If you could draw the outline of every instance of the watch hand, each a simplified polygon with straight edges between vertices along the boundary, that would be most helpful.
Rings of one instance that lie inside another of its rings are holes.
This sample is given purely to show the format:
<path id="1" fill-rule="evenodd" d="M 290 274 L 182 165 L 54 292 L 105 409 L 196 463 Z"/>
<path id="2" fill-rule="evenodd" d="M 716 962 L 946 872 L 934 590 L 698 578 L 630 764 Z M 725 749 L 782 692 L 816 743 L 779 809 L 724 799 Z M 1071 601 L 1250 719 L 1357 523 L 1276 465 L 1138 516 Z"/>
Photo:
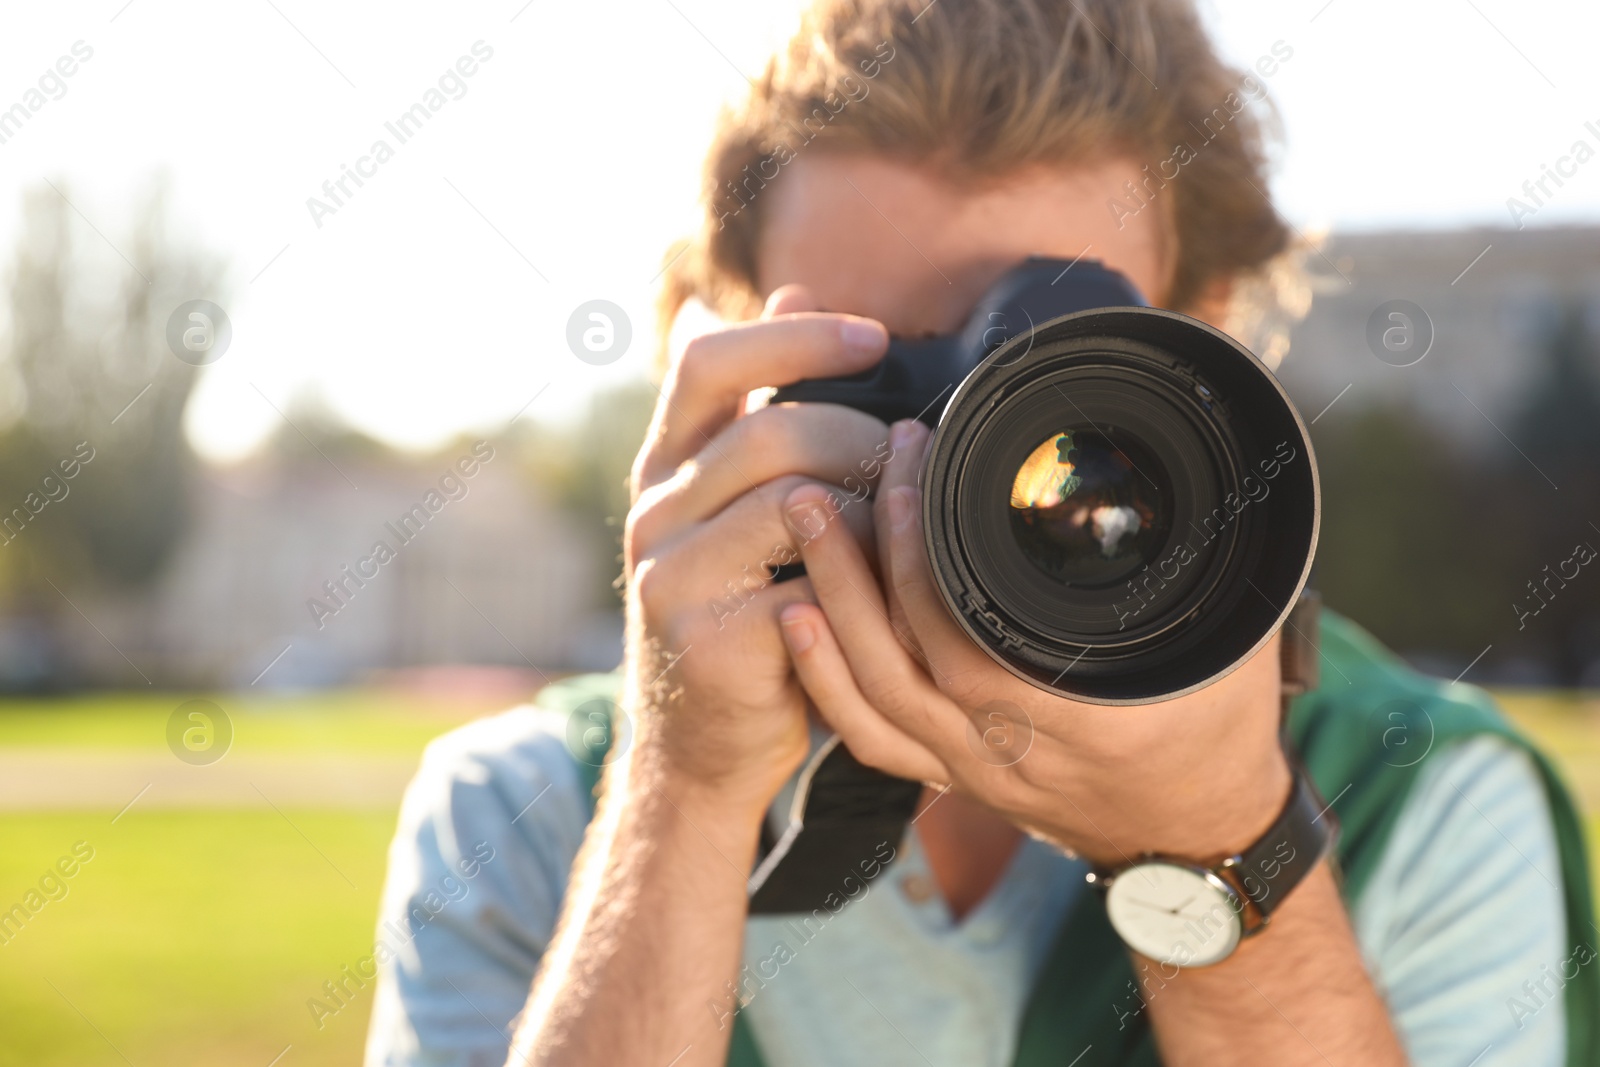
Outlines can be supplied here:
<path id="1" fill-rule="evenodd" d="M 1180 904 L 1168 910 L 1170 914 L 1177 915 L 1185 908 L 1197 898 L 1192 896 Z"/>
<path id="2" fill-rule="evenodd" d="M 1175 909 L 1170 909 L 1166 907 L 1149 903 L 1131 896 L 1127 899 L 1132 903 L 1138 904 L 1141 906 L 1167 914 L 1176 914 Z"/>

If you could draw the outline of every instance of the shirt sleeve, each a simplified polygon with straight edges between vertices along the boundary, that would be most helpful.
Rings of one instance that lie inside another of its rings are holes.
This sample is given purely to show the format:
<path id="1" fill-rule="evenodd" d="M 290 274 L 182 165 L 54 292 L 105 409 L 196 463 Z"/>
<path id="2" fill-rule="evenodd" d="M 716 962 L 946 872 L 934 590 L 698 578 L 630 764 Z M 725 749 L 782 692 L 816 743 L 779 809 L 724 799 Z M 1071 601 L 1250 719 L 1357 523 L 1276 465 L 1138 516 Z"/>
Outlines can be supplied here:
<path id="1" fill-rule="evenodd" d="M 533 708 L 520 708 L 455 730 L 430 744 L 403 801 L 380 910 L 374 957 L 378 977 L 365 1057 L 366 1067 L 499 1067 L 505 1060 L 515 1023 L 558 918 L 565 885 L 588 821 L 588 803 L 575 760 L 564 743 L 560 715 Z"/>
<path id="2" fill-rule="evenodd" d="M 1562 1067 L 1567 1037 L 1561 971 L 1578 966 L 1577 946 L 1568 945 L 1560 858 L 1542 777 L 1527 754 L 1506 740 L 1490 736 L 1461 741 L 1438 753 L 1421 769 L 1378 867 L 1354 910 L 1355 925 L 1369 966 L 1413 1063 L 1421 1067 Z"/>

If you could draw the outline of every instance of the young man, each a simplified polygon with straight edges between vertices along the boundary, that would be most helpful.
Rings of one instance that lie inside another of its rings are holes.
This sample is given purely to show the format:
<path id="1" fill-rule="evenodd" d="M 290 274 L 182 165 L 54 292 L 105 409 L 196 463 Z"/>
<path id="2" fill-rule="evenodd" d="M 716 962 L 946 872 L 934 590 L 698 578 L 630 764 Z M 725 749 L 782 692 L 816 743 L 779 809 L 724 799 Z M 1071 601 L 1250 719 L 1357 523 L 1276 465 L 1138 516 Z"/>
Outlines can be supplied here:
<path id="1" fill-rule="evenodd" d="M 706 228 L 669 275 L 668 311 L 692 295 L 734 322 L 679 347 L 637 464 L 625 542 L 628 624 L 624 672 L 552 686 L 539 701 L 435 741 L 405 802 L 383 905 L 387 960 L 373 1016 L 368 1064 L 1043 1064 L 1553 1064 L 1597 1062 L 1592 1013 L 1600 1006 L 1582 848 L 1571 805 L 1542 759 L 1506 728 L 1479 691 L 1415 676 L 1348 621 L 1324 615 L 1322 687 L 1295 702 L 1287 735 L 1343 829 L 1335 858 L 1318 863 L 1283 899 L 1268 926 L 1211 966 L 1159 965 L 1123 944 L 1086 876 L 1155 853 L 1207 867 L 1254 845 L 1284 810 L 1294 774 L 1281 742 L 1278 639 L 1235 672 L 1192 695 L 1132 709 L 1075 703 L 1019 682 L 964 638 L 933 590 L 922 543 L 916 478 L 928 432 L 831 405 L 784 405 L 746 413 L 746 394 L 772 385 L 862 370 L 882 356 L 888 336 L 950 332 L 998 275 L 1029 254 L 1095 258 L 1129 278 L 1153 302 L 1226 327 L 1263 312 L 1243 305 L 1286 245 L 1285 228 L 1266 199 L 1259 129 L 1246 104 L 1262 87 L 1218 62 L 1187 0 L 823 0 L 740 112 L 726 117 L 710 157 Z M 867 764 L 928 784 L 917 819 L 879 879 L 814 924 L 746 914 L 763 819 L 773 823 L 814 740 L 817 715 Z M 996 698 L 1021 706 L 1037 731 L 1027 757 L 1000 768 L 967 745 L 973 709 Z M 787 545 L 806 562 L 807 578 L 759 586 L 728 612 L 725 585 Z M 597 813 L 580 735 L 613 698 L 621 712 Z M 871 507 L 821 508 L 828 492 L 886 453 Z"/>

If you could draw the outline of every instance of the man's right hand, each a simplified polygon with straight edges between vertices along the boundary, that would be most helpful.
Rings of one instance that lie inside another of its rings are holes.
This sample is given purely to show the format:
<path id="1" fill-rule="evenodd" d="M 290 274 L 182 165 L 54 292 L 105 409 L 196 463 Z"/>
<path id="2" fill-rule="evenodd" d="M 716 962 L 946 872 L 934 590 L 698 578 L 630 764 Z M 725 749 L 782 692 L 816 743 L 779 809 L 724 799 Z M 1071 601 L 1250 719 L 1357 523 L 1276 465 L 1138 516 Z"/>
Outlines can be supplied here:
<path id="1" fill-rule="evenodd" d="M 761 319 L 698 336 L 675 358 L 633 475 L 633 499 L 625 534 L 627 625 L 625 710 L 637 727 L 633 749 L 607 772 L 607 786 L 572 873 L 556 937 L 546 952 L 509 1056 L 512 1064 L 674 1063 L 681 1067 L 717 1067 L 726 1060 L 748 901 L 745 883 L 756 857 L 762 815 L 807 751 L 806 703 L 779 632 L 778 611 L 813 595 L 807 578 L 772 584 L 763 564 L 797 556 L 797 537 L 782 511 L 785 498 L 797 485 L 816 480 L 863 497 L 888 454 L 887 426 L 864 414 L 831 404 L 783 405 L 743 415 L 747 394 L 760 388 L 865 369 L 882 357 L 888 339 L 880 323 L 816 311 L 805 291 L 792 287 L 776 291 Z M 870 545 L 870 506 L 863 500 L 843 505 L 844 524 Z"/>
<path id="2" fill-rule="evenodd" d="M 644 445 L 635 462 L 624 546 L 627 593 L 627 710 L 638 726 L 637 744 L 659 769 L 670 792 L 703 796 L 757 819 L 807 754 L 806 697 L 795 679 L 776 617 L 786 605 L 815 600 L 808 579 L 771 583 L 768 567 L 797 559 L 800 538 L 782 510 L 787 493 L 810 479 L 834 485 L 848 526 L 870 547 L 871 505 L 861 499 L 888 453 L 886 425 L 869 415 L 832 404 L 784 404 L 743 414 L 747 394 L 762 388 L 864 370 L 883 357 L 887 332 L 876 320 L 818 312 L 805 289 L 790 285 L 775 291 L 760 319 L 697 336 L 676 353 Z"/>

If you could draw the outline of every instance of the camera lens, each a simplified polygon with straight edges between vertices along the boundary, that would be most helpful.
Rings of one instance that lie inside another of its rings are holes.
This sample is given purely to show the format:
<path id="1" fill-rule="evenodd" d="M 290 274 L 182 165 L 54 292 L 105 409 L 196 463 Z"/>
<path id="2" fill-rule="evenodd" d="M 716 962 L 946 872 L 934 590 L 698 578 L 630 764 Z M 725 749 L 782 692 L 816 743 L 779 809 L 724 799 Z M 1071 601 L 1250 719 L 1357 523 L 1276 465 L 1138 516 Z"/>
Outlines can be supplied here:
<path id="1" fill-rule="evenodd" d="M 1132 435 L 1102 433 L 1092 428 L 1078 427 L 1054 433 L 1032 450 L 1013 478 L 1010 500 L 1011 531 L 1026 559 L 1045 576 L 1071 586 L 1093 589 L 1116 585 L 1150 564 L 1166 542 L 1171 527 L 1172 495 L 1165 468 Z"/>
<path id="2" fill-rule="evenodd" d="M 999 663 L 1042 688 L 1100 704 L 1142 703 L 1193 690 L 1230 671 L 1266 641 L 1300 594 L 1314 553 L 1319 504 L 1315 472 L 1305 428 L 1271 373 L 1237 342 L 1195 320 L 1157 309 L 1121 308 L 1076 313 L 1044 323 L 997 349 L 967 376 L 945 409 L 930 448 L 923 508 L 928 551 L 940 592 L 960 627 Z"/>

